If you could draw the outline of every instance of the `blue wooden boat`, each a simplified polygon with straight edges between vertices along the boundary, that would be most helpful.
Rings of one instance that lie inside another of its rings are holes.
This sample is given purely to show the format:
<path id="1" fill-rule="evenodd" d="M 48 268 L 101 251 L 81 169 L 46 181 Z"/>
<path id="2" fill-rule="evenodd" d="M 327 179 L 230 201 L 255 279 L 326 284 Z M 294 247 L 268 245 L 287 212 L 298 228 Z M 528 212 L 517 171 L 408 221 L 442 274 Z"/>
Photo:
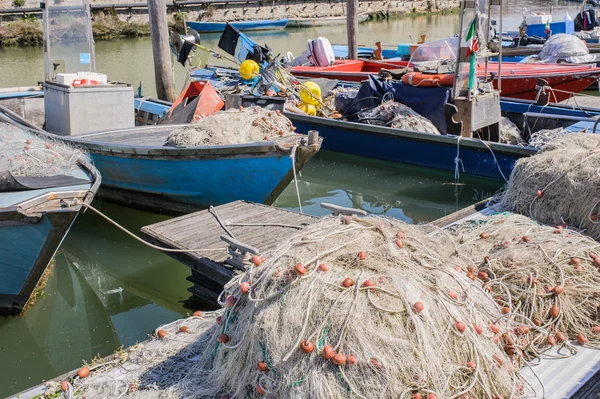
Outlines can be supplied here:
<path id="1" fill-rule="evenodd" d="M 217 205 L 241 199 L 259 203 L 271 204 L 294 178 L 294 166 L 297 173 L 320 149 L 320 140 L 315 144 L 309 144 L 305 136 L 295 135 L 257 143 L 179 148 L 163 146 L 171 131 L 186 125 L 158 125 L 154 126 L 143 126 L 113 131 L 98 132 L 75 136 L 53 136 L 60 140 L 78 146 L 88 153 L 103 177 L 103 184 L 98 196 L 127 205 L 168 214 L 180 214 L 192 212 L 213 205 Z M 135 106 L 136 111 L 162 116 L 171 106 L 159 101 L 139 101 Z M 31 97 L 23 97 L 21 101 L 29 101 Z M 295 156 L 290 157 L 296 145 Z M 38 115 L 44 109 L 38 109 Z"/>
<path id="2" fill-rule="evenodd" d="M 74 203 L 76 199 L 85 203 L 91 202 L 100 184 L 100 175 L 87 156 L 81 156 L 68 172 L 45 173 L 44 176 L 15 174 L 9 165 L 0 158 L 0 313 L 20 313 L 30 299 L 50 262 L 77 216 L 82 209 L 82 205 Z M 0 106 L 0 130 L 17 138 L 30 137 L 23 141 L 23 145 L 53 145 L 50 136 L 30 125 L 7 109 Z M 25 151 L 23 156 L 36 156 Z M 2 156 L 6 161 L 8 155 L 3 151 Z M 8 126 L 16 130 L 8 131 Z"/>
<path id="3" fill-rule="evenodd" d="M 228 22 L 240 31 L 251 31 L 274 30 L 281 30 L 285 29 L 288 23 L 288 19 L 280 19 L 276 20 L 266 20 L 242 21 Z M 227 22 L 214 22 L 192 21 L 187 21 L 187 26 L 192 29 L 200 33 L 221 32 L 225 29 Z"/>

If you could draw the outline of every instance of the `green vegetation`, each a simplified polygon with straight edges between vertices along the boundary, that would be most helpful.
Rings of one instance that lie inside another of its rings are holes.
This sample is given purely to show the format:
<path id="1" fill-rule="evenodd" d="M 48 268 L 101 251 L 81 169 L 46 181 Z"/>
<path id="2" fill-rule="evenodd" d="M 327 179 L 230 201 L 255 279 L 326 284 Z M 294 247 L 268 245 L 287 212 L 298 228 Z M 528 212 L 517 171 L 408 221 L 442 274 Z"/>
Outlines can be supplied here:
<path id="1" fill-rule="evenodd" d="M 13 0 L 13 4 L 12 2 L 13 7 L 24 7 L 25 3 L 25 0 Z"/>
<path id="2" fill-rule="evenodd" d="M 150 34 L 149 24 L 145 23 L 131 22 L 126 22 L 119 19 L 116 13 L 108 13 L 108 14 L 101 12 L 95 14 L 92 25 L 94 38 L 98 40 L 104 40 L 118 38 L 122 38 L 146 36 Z"/>
<path id="3" fill-rule="evenodd" d="M 27 20 L 22 20 L 13 22 L 0 26 L 0 46 L 38 46 L 43 44 L 43 30 L 41 22 L 37 20 L 33 21 Z"/>

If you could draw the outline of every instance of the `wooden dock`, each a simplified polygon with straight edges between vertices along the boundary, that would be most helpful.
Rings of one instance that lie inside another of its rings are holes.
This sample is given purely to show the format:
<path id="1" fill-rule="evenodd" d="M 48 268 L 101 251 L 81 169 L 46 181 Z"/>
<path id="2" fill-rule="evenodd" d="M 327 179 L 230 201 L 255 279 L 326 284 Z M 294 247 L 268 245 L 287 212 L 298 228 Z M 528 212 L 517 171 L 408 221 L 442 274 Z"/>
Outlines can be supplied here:
<path id="1" fill-rule="evenodd" d="M 250 247 L 254 247 L 260 254 L 273 249 L 284 240 L 292 236 L 304 227 L 318 221 L 316 217 L 259 204 L 242 201 L 230 203 L 147 226 L 141 228 L 140 237 L 153 244 L 173 249 L 188 250 L 207 248 L 224 248 L 224 251 L 165 253 L 192 269 L 192 276 L 187 279 L 195 285 L 188 290 L 201 301 L 214 303 L 224 284 L 230 280 L 237 266 L 225 249 L 229 245 L 219 237 L 223 236 L 230 237 Z"/>

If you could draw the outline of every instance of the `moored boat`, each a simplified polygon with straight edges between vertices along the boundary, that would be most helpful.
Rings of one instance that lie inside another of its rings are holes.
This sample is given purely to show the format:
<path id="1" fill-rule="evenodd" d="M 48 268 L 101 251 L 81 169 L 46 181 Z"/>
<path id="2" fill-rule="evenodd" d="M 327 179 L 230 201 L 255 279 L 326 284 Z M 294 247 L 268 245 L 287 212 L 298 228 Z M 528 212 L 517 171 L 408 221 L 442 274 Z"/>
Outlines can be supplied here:
<path id="1" fill-rule="evenodd" d="M 266 20 L 238 21 L 230 22 L 228 23 L 241 31 L 279 30 L 285 29 L 288 24 L 288 19 L 280 19 L 276 20 Z M 188 27 L 200 33 L 221 32 L 225 29 L 227 22 L 218 22 L 196 21 L 186 21 Z"/>
<path id="2" fill-rule="evenodd" d="M 502 63 L 502 74 L 501 95 L 505 97 L 532 100 L 536 98 L 537 92 L 538 78 L 547 81 L 547 86 L 554 89 L 552 101 L 558 102 L 566 100 L 574 93 L 579 93 L 597 81 L 600 74 L 600 69 L 592 65 L 570 65 Z M 383 69 L 399 69 L 409 67 L 409 61 L 393 61 L 337 60 L 333 65 L 325 67 L 305 66 L 298 66 L 292 67 L 291 72 L 297 76 L 309 78 L 320 78 L 335 79 L 343 81 L 359 82 L 365 80 L 371 75 L 376 75 Z M 479 67 L 476 72 L 479 78 L 485 78 L 486 68 Z M 488 71 L 493 72 L 498 70 L 496 63 L 490 63 Z M 495 75 L 493 80 L 494 88 L 498 89 L 498 79 Z"/>
<path id="3" fill-rule="evenodd" d="M 7 109 L 0 106 L 0 143 L 2 150 L 0 157 L 0 313 L 19 313 L 24 309 L 38 286 L 46 269 L 82 208 L 78 201 L 90 204 L 101 182 L 100 175 L 87 156 L 80 151 L 60 144 L 49 135 L 31 126 Z"/>
<path id="4" fill-rule="evenodd" d="M 320 26 L 341 25 L 345 25 L 347 22 L 347 16 L 338 16 L 336 17 L 329 17 L 307 18 L 290 18 L 288 22 L 287 27 L 311 27 Z M 370 18 L 368 13 L 358 15 L 358 22 L 361 23 L 366 21 Z"/>

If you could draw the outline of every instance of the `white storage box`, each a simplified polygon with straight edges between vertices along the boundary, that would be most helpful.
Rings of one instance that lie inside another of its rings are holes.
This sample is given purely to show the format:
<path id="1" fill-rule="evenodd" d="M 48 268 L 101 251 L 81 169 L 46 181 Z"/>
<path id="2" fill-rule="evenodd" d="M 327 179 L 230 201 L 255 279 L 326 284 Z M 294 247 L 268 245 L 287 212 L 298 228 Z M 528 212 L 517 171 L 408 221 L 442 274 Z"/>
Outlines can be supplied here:
<path id="1" fill-rule="evenodd" d="M 527 25 L 544 24 L 551 23 L 552 21 L 552 15 L 548 14 L 541 14 L 537 15 L 530 15 L 526 17 L 526 21 Z"/>
<path id="2" fill-rule="evenodd" d="M 69 136 L 81 135 L 86 133 L 126 128 L 135 127 L 134 93 L 131 86 L 124 84 L 114 84 L 101 86 L 79 87 L 71 87 L 47 81 L 44 85 L 44 104 L 46 119 L 46 130 L 53 133 Z"/>
<path id="3" fill-rule="evenodd" d="M 90 81 L 99 82 L 99 84 L 107 84 L 107 75 L 99 73 L 91 72 L 79 72 L 77 73 L 60 73 L 56 75 L 57 83 L 68 86 L 72 86 L 74 81 L 79 81 L 86 80 Z"/>

